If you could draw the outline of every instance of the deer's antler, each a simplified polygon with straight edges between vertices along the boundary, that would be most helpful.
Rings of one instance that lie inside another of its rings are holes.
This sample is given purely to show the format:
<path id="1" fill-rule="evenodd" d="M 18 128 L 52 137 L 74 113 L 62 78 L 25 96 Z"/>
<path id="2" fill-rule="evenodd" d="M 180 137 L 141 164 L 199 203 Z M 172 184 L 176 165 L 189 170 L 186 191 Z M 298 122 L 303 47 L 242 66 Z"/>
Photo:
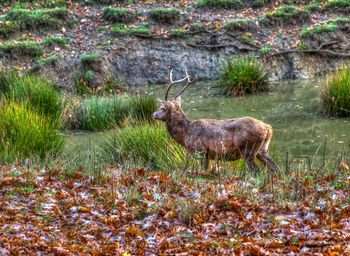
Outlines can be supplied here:
<path id="1" fill-rule="evenodd" d="M 165 96 L 165 101 L 169 100 L 168 99 L 169 92 L 172 86 L 176 83 L 178 83 L 186 80 L 188 81 L 186 85 L 183 88 L 175 97 L 175 98 L 181 95 L 189 85 L 196 81 L 196 79 L 190 80 L 190 76 L 188 74 L 186 69 L 185 68 L 186 77 L 183 78 L 175 81 L 173 79 L 173 68 L 170 72 L 170 77 L 169 75 L 170 82 L 167 87 L 167 90 Z"/>

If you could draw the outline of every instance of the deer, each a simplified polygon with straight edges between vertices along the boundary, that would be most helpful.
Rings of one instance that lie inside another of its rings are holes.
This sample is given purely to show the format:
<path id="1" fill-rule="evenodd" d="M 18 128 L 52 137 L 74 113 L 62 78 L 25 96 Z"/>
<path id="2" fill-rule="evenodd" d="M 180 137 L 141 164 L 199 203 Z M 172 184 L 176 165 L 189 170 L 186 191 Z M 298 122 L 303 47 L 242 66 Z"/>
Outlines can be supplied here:
<path id="1" fill-rule="evenodd" d="M 273 133 L 272 126 L 254 118 L 250 117 L 241 117 L 223 120 L 207 119 L 189 120 L 181 108 L 181 95 L 189 86 L 197 81 L 196 77 L 192 80 L 185 69 L 186 77 L 173 81 L 173 69 L 169 74 L 170 82 L 167 86 L 165 96 L 165 100 L 161 100 L 159 109 L 152 114 L 153 119 L 165 122 L 167 130 L 171 137 L 178 143 L 185 148 L 186 151 L 184 171 L 187 168 L 189 157 L 195 153 L 199 152 L 204 154 L 204 160 L 203 165 L 205 170 L 208 169 L 210 160 L 219 160 L 234 161 L 243 158 L 249 170 L 255 173 L 259 172 L 259 168 L 256 163 L 256 159 L 260 160 L 269 171 L 278 171 L 279 167 L 270 156 L 268 152 L 269 146 Z M 169 93 L 173 85 L 184 82 L 186 82 L 182 89 L 176 94 L 173 100 L 169 100 Z"/>

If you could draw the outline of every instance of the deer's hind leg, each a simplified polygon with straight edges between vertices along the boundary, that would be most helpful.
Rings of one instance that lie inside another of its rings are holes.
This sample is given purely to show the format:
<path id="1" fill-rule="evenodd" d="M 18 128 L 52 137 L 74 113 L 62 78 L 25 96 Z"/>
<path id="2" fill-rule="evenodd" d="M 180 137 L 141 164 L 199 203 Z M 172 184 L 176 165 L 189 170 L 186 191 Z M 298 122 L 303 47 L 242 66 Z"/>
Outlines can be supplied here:
<path id="1" fill-rule="evenodd" d="M 279 167 L 273 160 L 266 151 L 264 152 L 260 152 L 257 154 L 257 158 L 268 168 L 268 170 L 272 171 L 277 172 L 279 171 Z"/>

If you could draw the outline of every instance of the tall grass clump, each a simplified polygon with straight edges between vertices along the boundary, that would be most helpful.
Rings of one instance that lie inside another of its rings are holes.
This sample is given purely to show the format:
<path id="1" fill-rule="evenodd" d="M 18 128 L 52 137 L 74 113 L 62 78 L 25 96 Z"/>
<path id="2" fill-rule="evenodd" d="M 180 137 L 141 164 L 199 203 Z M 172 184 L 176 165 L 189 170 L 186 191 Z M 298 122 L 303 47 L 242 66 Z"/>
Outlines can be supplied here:
<path id="1" fill-rule="evenodd" d="M 7 94 L 10 99 L 14 101 L 24 103 L 28 103 L 31 108 L 40 114 L 45 115 L 56 118 L 60 115 L 61 105 L 61 101 L 59 92 L 55 88 L 52 83 L 45 79 L 38 76 L 26 75 L 27 76 L 17 78 L 13 80 Z"/>
<path id="2" fill-rule="evenodd" d="M 44 116 L 32 111 L 26 104 L 20 104 L 11 102 L 1 106 L 0 117 L 0 157 L 2 161 L 9 162 L 21 160 L 28 158 L 39 158 L 43 159 L 47 157 L 57 155 L 61 150 L 64 142 L 62 137 L 57 133 L 61 123 L 56 119 Z"/>
<path id="3" fill-rule="evenodd" d="M 92 97 L 81 99 L 82 98 L 69 99 L 64 110 L 63 115 L 64 123 L 66 128 L 71 129 L 99 131 L 106 130 L 123 125 L 128 119 L 131 122 L 150 122 L 152 113 L 156 110 L 156 101 L 154 97 L 149 96 L 127 97 L 102 97 L 92 96 Z"/>
<path id="4" fill-rule="evenodd" d="M 234 96 L 247 94 L 248 93 L 253 93 L 267 91 L 268 87 L 269 75 L 263 68 L 260 62 L 256 58 L 252 57 L 241 57 L 230 59 L 223 63 L 223 66 L 221 67 L 219 85 L 223 90 L 225 94 Z"/>
<path id="5" fill-rule="evenodd" d="M 328 76 L 328 77 L 321 93 L 321 97 L 323 102 L 323 108 L 325 113 L 332 116 L 346 117 L 350 117 L 350 65 L 345 67 L 338 70 L 334 73 Z"/>
<path id="6" fill-rule="evenodd" d="M 147 167 L 158 170 L 183 167 L 184 155 L 184 151 L 170 136 L 164 127 L 159 124 L 144 124 L 136 126 L 126 126 L 107 136 L 102 146 L 103 154 L 106 157 L 120 163 L 128 163 Z"/>
<path id="7" fill-rule="evenodd" d="M 0 93 L 4 95 L 5 95 L 10 91 L 11 85 L 15 83 L 19 78 L 19 77 L 18 73 L 12 70 L 10 70 L 0 69 Z"/>

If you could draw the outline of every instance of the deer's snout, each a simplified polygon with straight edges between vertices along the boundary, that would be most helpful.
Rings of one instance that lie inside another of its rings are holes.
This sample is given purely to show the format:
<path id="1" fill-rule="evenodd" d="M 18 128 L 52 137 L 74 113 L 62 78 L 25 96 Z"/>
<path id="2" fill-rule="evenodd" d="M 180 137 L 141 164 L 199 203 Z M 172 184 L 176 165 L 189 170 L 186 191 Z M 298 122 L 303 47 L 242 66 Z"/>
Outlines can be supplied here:
<path id="1" fill-rule="evenodd" d="M 154 119 L 158 119 L 159 117 L 158 116 L 158 112 L 154 112 L 152 115 L 153 120 Z"/>

